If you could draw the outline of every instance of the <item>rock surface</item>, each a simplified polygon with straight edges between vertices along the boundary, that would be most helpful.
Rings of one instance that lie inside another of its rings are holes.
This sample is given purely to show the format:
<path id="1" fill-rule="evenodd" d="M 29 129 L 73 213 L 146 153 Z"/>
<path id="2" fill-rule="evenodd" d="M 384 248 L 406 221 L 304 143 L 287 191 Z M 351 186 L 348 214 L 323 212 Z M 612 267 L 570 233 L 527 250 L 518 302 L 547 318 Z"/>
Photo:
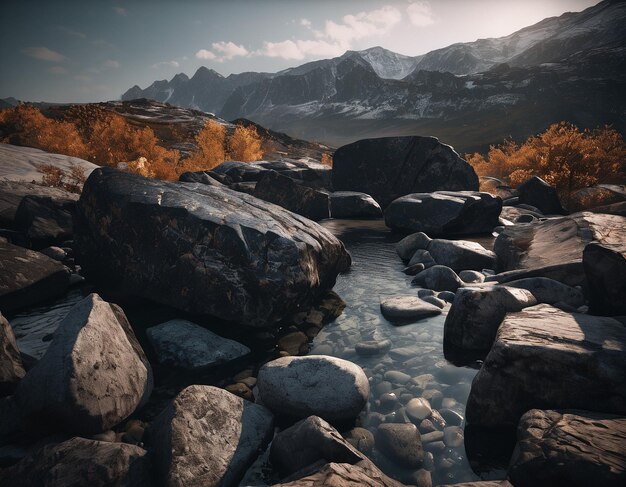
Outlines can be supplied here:
<path id="1" fill-rule="evenodd" d="M 439 291 L 447 291 L 456 292 L 458 288 L 463 286 L 464 284 L 455 272 L 448 267 L 440 265 L 435 265 L 419 273 L 412 281 L 413 284 L 428 289 Z"/>
<path id="2" fill-rule="evenodd" d="M 85 275 L 107 287 L 148 298 L 196 314 L 207 314 L 253 326 L 270 326 L 317 300 L 323 292 L 333 286 L 338 273 L 350 267 L 350 257 L 342 243 L 326 230 L 306 219 L 248 195 L 221 188 L 198 184 L 165 182 L 104 168 L 95 171 L 86 183 L 78 207 L 75 240 Z"/>
<path id="3" fill-rule="evenodd" d="M 332 218 L 345 218 L 349 219 L 370 218 L 378 218 L 382 217 L 382 211 L 379 205 L 370 195 L 363 193 L 348 191 L 339 191 L 330 194 L 330 212 Z"/>
<path id="4" fill-rule="evenodd" d="M 588 211 L 592 211 L 596 212 L 595 208 L 612 205 L 626 201 L 626 186 L 620 185 L 601 184 L 595 186 L 581 189 L 572 193 L 568 204 L 568 208 L 571 212 Z"/>
<path id="5" fill-rule="evenodd" d="M 573 308 L 577 308 L 583 305 L 585 301 L 583 294 L 579 289 L 573 288 L 555 280 L 543 277 L 534 277 L 508 281 L 506 286 L 516 288 L 525 289 L 532 293 L 538 303 L 549 304 L 564 303 Z"/>
<path id="6" fill-rule="evenodd" d="M 394 200 L 386 209 L 384 215 L 386 224 L 390 229 L 406 232 L 423 232 L 431 236 L 453 236 L 486 233 L 491 233 L 494 227 L 498 226 L 498 220 L 502 205 L 502 200 L 487 193 L 465 191 L 459 192 L 438 191 L 430 193 L 412 193 Z"/>
<path id="7" fill-rule="evenodd" d="M 275 484 L 275 487 L 317 487 L 321 486 L 356 487 L 404 487 L 404 484 L 394 480 L 387 476 L 381 471 L 369 460 L 364 460 L 354 465 L 343 463 L 330 463 L 325 465 L 320 469 L 315 472 L 299 478 L 295 480 L 288 480 L 285 483 Z"/>
<path id="8" fill-rule="evenodd" d="M 414 424 L 410 423 L 386 423 L 378 427 L 376 440 L 378 448 L 387 456 L 406 468 L 415 469 L 421 467 L 424 455 L 421 442 L 420 432 Z"/>
<path id="9" fill-rule="evenodd" d="M 314 414 L 330 422 L 354 419 L 364 407 L 369 396 L 369 383 L 363 370 L 354 363 L 334 357 L 317 355 L 310 355 L 303 357 L 283 357 L 267 363 L 259 370 L 257 386 L 261 402 L 275 413 L 292 417 L 303 418 Z"/>
<path id="10" fill-rule="evenodd" d="M 518 440 L 508 474 L 511 481 L 516 487 L 533 487 L 539 485 L 561 485 L 586 487 L 591 485 L 614 486 L 622 486 L 626 476 L 626 418 L 607 414 L 582 411 L 546 411 L 533 409 L 523 415 L 518 426 Z"/>
<path id="11" fill-rule="evenodd" d="M 626 382 L 623 377 L 626 366 L 626 327 L 616 319 L 579 314 L 568 314 L 549 305 L 541 304 L 507 316 L 500 326 L 494 343 L 480 370 L 474 379 L 466 409 L 467 423 L 489 427 L 514 427 L 524 412 L 534 408 L 577 408 L 595 411 L 599 409 L 609 413 L 626 414 Z"/>
<path id="12" fill-rule="evenodd" d="M 483 246 L 476 242 L 461 240 L 456 240 L 434 239 L 428 244 L 428 251 L 436 262 L 437 264 L 449 267 L 455 271 L 472 270 L 479 271 L 483 269 L 494 269 L 496 262 L 496 257 L 495 253 L 484 248 Z"/>
<path id="13" fill-rule="evenodd" d="M 13 331 L 9 323 L 4 316 L 0 312 L 0 397 L 12 392 L 17 384 L 25 374 L 22 362 Z"/>
<path id="14" fill-rule="evenodd" d="M 194 486 L 203 487 L 236 485 L 258 454 L 270 441 L 273 431 L 273 418 L 270 412 L 263 407 L 236 396 L 222 389 L 210 386 L 192 385 L 180 392 L 151 425 L 152 449 L 156 469 L 162 484 L 169 486 Z"/>
<path id="15" fill-rule="evenodd" d="M 561 205 L 556 189 L 537 176 L 533 176 L 523 183 L 517 189 L 520 203 L 530 205 L 535 207 L 543 213 L 547 215 L 552 214 L 565 214 L 566 212 Z"/>
<path id="16" fill-rule="evenodd" d="M 0 241 L 0 310 L 5 313 L 17 310 L 47 300 L 53 299 L 63 295 L 69 285 L 70 272 L 64 265 L 38 252 L 29 250 L 4 242 Z"/>
<path id="17" fill-rule="evenodd" d="M 85 434 L 99 433 L 114 426 L 126 418 L 147 399 L 152 389 L 152 370 L 122 310 L 116 305 L 105 302 L 97 294 L 91 294 L 75 305 L 59 326 L 45 355 L 27 374 L 19 384 L 15 397 L 25 415 L 60 422 L 67 430 Z"/>
<path id="18" fill-rule="evenodd" d="M 413 296 L 399 296 L 386 299 L 382 301 L 380 306 L 383 316 L 388 320 L 392 322 L 417 320 L 440 314 L 442 309 L 417 297 Z"/>
<path id="19" fill-rule="evenodd" d="M 441 143 L 433 137 L 406 136 L 408 137 L 390 137 L 361 140 L 341 147 L 333 154 L 332 183 L 335 191 L 356 191 L 370 194 L 384 208 L 395 199 L 406 194 L 443 190 L 456 191 L 469 190 L 474 191 L 478 190 L 478 178 L 469 164 L 465 161 L 449 146 Z"/>
<path id="20" fill-rule="evenodd" d="M 407 236 L 395 244 L 395 247 L 398 254 L 403 261 L 408 261 L 418 249 L 426 250 L 431 240 L 424 232 L 418 232 Z"/>
<path id="21" fill-rule="evenodd" d="M 24 234 L 32 249 L 39 249 L 58 244 L 72 238 L 73 228 L 72 219 L 76 201 L 72 199 L 56 199 L 40 196 L 25 196 L 16 211 L 14 222 L 15 228 Z"/>
<path id="22" fill-rule="evenodd" d="M 594 314 L 607 315 L 626 315 L 626 239 L 620 243 L 612 244 L 592 243 L 586 246 L 583 253 L 583 265 L 589 285 L 589 290 L 591 310 Z"/>
<path id="23" fill-rule="evenodd" d="M 199 369 L 229 362 L 250 353 L 249 348 L 235 341 L 224 338 L 196 324 L 185 320 L 175 319 L 149 328 L 146 332 L 149 339 L 157 354 L 159 362 L 163 364 L 169 364 L 191 370 Z"/>
<path id="24" fill-rule="evenodd" d="M 85 485 L 96 487 L 105 487 L 113 485 L 123 487 L 147 487 L 152 485 L 149 458 L 145 449 L 130 444 L 98 441 L 75 437 L 61 443 L 48 445 L 30 454 L 15 465 L 5 470 L 0 470 L 0 484 L 7 485 L 61 487 Z"/>

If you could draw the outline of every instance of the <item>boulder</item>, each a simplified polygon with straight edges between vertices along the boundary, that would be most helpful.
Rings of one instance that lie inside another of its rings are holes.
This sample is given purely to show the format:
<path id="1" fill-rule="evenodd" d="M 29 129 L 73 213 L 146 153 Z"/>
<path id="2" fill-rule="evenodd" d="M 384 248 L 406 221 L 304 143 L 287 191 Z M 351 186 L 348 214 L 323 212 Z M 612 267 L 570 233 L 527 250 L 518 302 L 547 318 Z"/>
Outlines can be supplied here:
<path id="1" fill-rule="evenodd" d="M 592 243 L 586 246 L 583 253 L 583 265 L 589 286 L 590 306 L 590 311 L 595 314 L 606 315 L 626 315 L 626 239 L 620 243 L 612 244 Z"/>
<path id="2" fill-rule="evenodd" d="M 484 274 L 480 272 L 471 270 L 463 270 L 458 274 L 462 281 L 469 284 L 476 283 L 480 283 L 484 282 L 485 278 Z"/>
<path id="3" fill-rule="evenodd" d="M 0 484 L 5 485 L 60 487 L 87 485 L 95 487 L 105 487 L 113 485 L 123 487 L 147 487 L 152 485 L 149 457 L 146 450 L 137 446 L 124 443 L 98 441 L 75 437 L 61 443 L 47 445 L 29 454 L 14 466 L 0 471 Z"/>
<path id="4" fill-rule="evenodd" d="M 464 284 L 455 272 L 448 267 L 441 265 L 435 265 L 421 272 L 412 280 L 412 284 L 428 289 L 439 291 L 447 291 L 456 292 L 458 288 L 463 286 Z"/>
<path id="5" fill-rule="evenodd" d="M 167 182 L 105 168 L 93 172 L 86 183 L 78 205 L 75 238 L 77 253 L 84 275 L 106 287 L 147 298 L 195 314 L 212 315 L 246 325 L 261 327 L 271 326 L 318 300 L 323 293 L 334 285 L 337 274 L 350 266 L 350 257 L 342 243 L 329 232 L 307 219 L 245 194 L 222 188 L 190 183 Z"/>
<path id="6" fill-rule="evenodd" d="M 315 415 L 332 422 L 354 419 L 364 407 L 369 396 L 369 382 L 363 370 L 354 363 L 334 357 L 318 355 L 310 355 L 303 357 L 283 357 L 267 363 L 259 370 L 257 386 L 260 401 L 275 413 L 298 418 L 302 418 Z"/>
<path id="7" fill-rule="evenodd" d="M 339 191 L 330 194 L 330 212 L 332 218 L 356 219 L 361 218 L 382 218 L 382 211 L 379 205 L 370 195 L 363 193 L 347 191 Z"/>
<path id="8" fill-rule="evenodd" d="M 386 423 L 378 427 L 376 437 L 377 446 L 382 453 L 402 466 L 411 469 L 416 469 L 421 467 L 424 455 L 422 447 L 420 432 L 414 424 L 410 423 Z"/>
<path id="9" fill-rule="evenodd" d="M 70 272 L 64 265 L 38 252 L 30 250 L 0 241 L 0 310 L 5 313 L 11 312 L 44 301 L 53 299 L 63 295 L 69 286 Z"/>
<path id="10" fill-rule="evenodd" d="M 509 287 L 524 289 L 530 291 L 538 303 L 551 304 L 560 303 L 564 303 L 573 308 L 577 308 L 583 305 L 585 301 L 582 291 L 555 280 L 544 277 L 533 277 L 509 281 L 505 284 Z"/>
<path id="11" fill-rule="evenodd" d="M 9 323 L 4 316 L 0 313 L 0 397 L 11 393 L 25 374 L 22 362 L 13 331 Z"/>
<path id="12" fill-rule="evenodd" d="M 494 286 L 490 288 L 467 288 L 459 289 L 446 318 L 444 326 L 444 342 L 458 349 L 465 350 L 490 350 L 499 327 L 507 313 L 520 311 L 525 308 L 536 305 L 537 301 L 530 291 L 502 286 Z"/>
<path id="13" fill-rule="evenodd" d="M 86 434 L 100 433 L 120 423 L 146 401 L 152 391 L 152 375 L 151 368 L 122 310 L 116 305 L 103 301 L 97 294 L 91 294 L 75 305 L 59 326 L 45 355 L 26 375 L 19 384 L 15 396 L 24 414 L 29 417 L 48 418 L 51 423 L 60 423 L 66 430 Z"/>
<path id="14" fill-rule="evenodd" d="M 478 190 L 478 178 L 469 164 L 464 160 L 449 146 L 441 143 L 434 137 L 405 136 L 361 140 L 344 146 L 335 151 L 333 157 L 332 180 L 333 188 L 337 191 L 356 191 L 370 194 L 384 208 L 392 201 L 407 194 L 420 192 Z"/>
<path id="15" fill-rule="evenodd" d="M 423 232 L 431 236 L 456 236 L 472 234 L 491 233 L 494 227 L 498 226 L 498 220 L 502 205 L 502 200 L 487 193 L 465 191 L 461 192 L 452 192 L 438 191 L 431 193 L 413 193 L 394 200 L 385 211 L 385 224 L 392 229 L 404 232 Z"/>
<path id="16" fill-rule="evenodd" d="M 590 211 L 597 212 L 595 208 L 618 204 L 626 201 L 626 187 L 623 185 L 600 184 L 595 186 L 581 189 L 572 193 L 569 199 L 568 208 L 570 212 Z"/>
<path id="17" fill-rule="evenodd" d="M 258 454 L 269 442 L 273 433 L 273 418 L 271 413 L 265 408 L 213 386 L 193 385 L 182 390 L 151 424 L 151 450 L 160 483 L 167 486 L 200 486 L 204 487 L 237 485 Z"/>
<path id="18" fill-rule="evenodd" d="M 222 187 L 223 183 L 213 176 L 210 171 L 198 171 L 194 172 L 186 172 L 180 175 L 179 180 L 180 182 L 199 183 L 207 185 L 214 186 Z"/>
<path id="19" fill-rule="evenodd" d="M 75 199 L 54 199 L 50 197 L 36 196 L 25 196 L 16 211 L 14 222 L 15 228 L 24 234 L 33 249 L 42 249 L 49 246 L 59 244 L 72 238 L 73 229 L 72 220 L 76 203 Z"/>
<path id="20" fill-rule="evenodd" d="M 428 251 L 436 262 L 438 264 L 446 266 L 456 271 L 467 270 L 474 270 L 479 271 L 486 268 L 491 269 L 495 268 L 496 258 L 495 253 L 484 248 L 483 246 L 476 242 L 461 240 L 455 240 L 433 239 L 428 246 Z"/>
<path id="21" fill-rule="evenodd" d="M 622 201 L 622 202 L 610 204 L 611 205 L 605 205 L 592 208 L 590 211 L 596 213 L 617 215 L 626 217 L 626 201 Z"/>
<path id="22" fill-rule="evenodd" d="M 307 187 L 297 183 L 296 181 L 275 171 L 267 171 L 257 183 L 254 190 L 253 195 L 258 198 L 278 205 L 288 210 L 315 221 L 325 219 L 330 217 L 330 202 L 328 193 Z"/>
<path id="23" fill-rule="evenodd" d="M 494 343 L 480 370 L 473 381 L 466 409 L 467 422 L 473 425 L 489 427 L 514 427 L 524 412 L 537 407 L 554 409 L 575 408 L 619 414 L 626 414 L 626 382 L 623 377 L 626 366 L 626 328 L 618 321 L 612 318 L 566 313 L 549 305 L 541 304 L 507 316 L 500 326 Z"/>
<path id="24" fill-rule="evenodd" d="M 533 176 L 517 187 L 520 203 L 533 206 L 545 214 L 567 214 L 561 205 L 556 189 L 537 176 Z"/>
<path id="25" fill-rule="evenodd" d="M 408 268 L 411 268 L 417 264 L 422 264 L 426 268 L 432 267 L 432 266 L 437 264 L 437 263 L 432 256 L 428 250 L 419 249 L 415 251 L 415 252 L 411 258 L 408 263 Z"/>
<path id="26" fill-rule="evenodd" d="M 195 370 L 226 363 L 251 353 L 249 348 L 235 341 L 224 338 L 194 323 L 185 320 L 175 319 L 152 327 L 147 329 L 146 333 L 156 353 L 159 363 L 171 365 L 191 370 Z"/>
<path id="27" fill-rule="evenodd" d="M 408 261 L 414 254 L 416 250 L 421 249 L 426 250 L 431 239 L 423 232 L 418 232 L 407 236 L 395 244 L 396 250 L 400 258 L 404 261 Z"/>
<path id="28" fill-rule="evenodd" d="M 382 301 L 380 306 L 382 314 L 386 319 L 392 322 L 402 322 L 413 321 L 441 314 L 441 308 L 422 300 L 418 297 L 412 296 L 399 296 L 388 298 Z"/>
<path id="29" fill-rule="evenodd" d="M 584 271 L 582 260 L 574 260 L 574 261 L 525 269 L 521 269 L 506 271 L 493 275 L 487 275 L 484 282 L 497 282 L 503 284 L 513 281 L 540 277 L 554 280 L 569 286 L 578 286 L 582 284 L 586 284 L 586 277 Z"/>
<path id="30" fill-rule="evenodd" d="M 533 487 L 539 485 L 561 485 L 586 487 L 591 485 L 614 486 L 622 486 L 626 477 L 626 418 L 608 414 L 574 410 L 570 411 L 558 411 L 533 409 L 523 415 L 518 426 L 518 440 L 508 473 L 511 482 L 517 487 Z"/>

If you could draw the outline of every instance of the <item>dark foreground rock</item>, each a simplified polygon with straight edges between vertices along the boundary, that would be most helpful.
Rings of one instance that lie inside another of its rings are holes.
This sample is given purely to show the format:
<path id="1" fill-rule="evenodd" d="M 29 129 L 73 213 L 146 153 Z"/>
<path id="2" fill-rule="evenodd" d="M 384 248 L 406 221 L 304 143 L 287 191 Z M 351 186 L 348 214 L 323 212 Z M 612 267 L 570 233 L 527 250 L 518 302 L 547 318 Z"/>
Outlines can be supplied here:
<path id="1" fill-rule="evenodd" d="M 464 191 L 460 192 L 438 191 L 431 193 L 412 193 L 394 200 L 385 210 L 385 223 L 390 229 L 406 232 L 422 232 L 431 236 L 452 236 L 473 234 L 490 233 L 498 224 L 498 220 L 502 206 L 502 200 L 487 193 Z"/>
<path id="2" fill-rule="evenodd" d="M 338 218 L 354 219 L 365 218 L 378 218 L 382 217 L 382 211 L 379 205 L 370 195 L 363 193 L 348 191 L 339 191 L 330 194 L 330 200 L 331 218 Z"/>
<path id="3" fill-rule="evenodd" d="M 285 483 L 275 484 L 276 487 L 296 487 L 343 486 L 390 487 L 401 487 L 405 485 L 390 478 L 381 471 L 370 460 L 363 460 L 353 465 L 345 463 L 329 463 L 323 466 L 318 470 L 303 477 L 293 480 L 287 480 Z"/>
<path id="4" fill-rule="evenodd" d="M 25 374 L 22 362 L 13 331 L 9 323 L 4 316 L 0 312 L 0 397 L 12 392 L 19 381 Z"/>
<path id="5" fill-rule="evenodd" d="M 392 423 L 379 426 L 376 438 L 378 448 L 387 456 L 406 468 L 415 469 L 421 467 L 423 459 L 424 453 L 421 442 L 421 436 L 419 431 L 415 425 L 411 423 L 404 423 L 402 424 Z"/>
<path id="6" fill-rule="evenodd" d="M 267 171 L 257 183 L 252 194 L 256 197 L 269 202 L 274 203 L 288 210 L 315 221 L 325 219 L 330 217 L 330 202 L 328 193 L 307 187 L 297 183 L 296 181 L 275 171 Z"/>
<path id="7" fill-rule="evenodd" d="M 478 190 L 478 178 L 469 164 L 465 161 L 449 146 L 441 143 L 434 137 L 405 136 L 361 140 L 339 148 L 333 155 L 332 180 L 334 191 L 355 191 L 370 194 L 384 208 L 395 199 L 407 194 L 420 192 Z"/>
<path id="8" fill-rule="evenodd" d="M 514 427 L 525 410 L 536 408 L 575 408 L 626 415 L 626 382 L 623 377 L 626 366 L 626 328 L 617 320 L 610 318 L 566 313 L 549 305 L 541 304 L 507 316 L 500 326 L 493 346 L 473 382 L 466 409 L 467 423 L 489 427 Z"/>
<path id="9" fill-rule="evenodd" d="M 350 257 L 342 243 L 326 230 L 308 220 L 251 196 L 226 189 L 198 184 L 165 182 L 104 168 L 94 171 L 86 183 L 79 203 L 75 238 L 79 260 L 87 277 L 112 289 L 145 297 L 196 314 L 207 314 L 253 326 L 270 326 L 317 300 L 325 290 L 333 286 L 338 273 L 350 267 Z"/>
<path id="10" fill-rule="evenodd" d="M 495 253 L 484 248 L 483 246 L 476 242 L 461 240 L 455 240 L 435 239 L 428 243 L 427 249 L 437 264 L 443 265 L 449 267 L 455 271 L 491 269 L 495 268 L 496 258 Z"/>
<path id="11" fill-rule="evenodd" d="M 39 196 L 26 196 L 22 200 L 15 214 L 14 226 L 25 236 L 31 248 L 36 249 L 41 249 L 52 245 L 56 245 L 72 238 L 73 228 L 72 220 L 76 203 L 76 199 L 61 199 Z"/>
<path id="12" fill-rule="evenodd" d="M 151 450 L 158 475 L 162 485 L 171 486 L 207 487 L 236 485 L 262 449 L 269 443 L 273 432 L 273 418 L 271 413 L 263 407 L 245 400 L 222 389 L 210 386 L 193 385 L 185 389 L 168 405 L 151 426 Z"/>
<path id="13" fill-rule="evenodd" d="M 448 267 L 441 265 L 435 265 L 418 273 L 416 277 L 412 280 L 412 284 L 428 289 L 439 291 L 447 291 L 456 292 L 458 288 L 464 286 L 463 282 L 453 270 Z"/>
<path id="14" fill-rule="evenodd" d="M 626 239 L 620 243 L 612 244 L 592 243 L 586 246 L 583 253 L 583 264 L 589 285 L 591 312 L 595 314 L 606 315 L 626 315 Z"/>
<path id="15" fill-rule="evenodd" d="M 329 356 L 311 355 L 303 357 L 285 357 L 266 363 L 259 371 L 257 384 L 260 401 L 275 413 L 291 417 L 302 418 L 312 415 L 319 416 L 329 421 L 341 421 L 354 419 L 364 407 L 369 396 L 369 383 L 365 374 L 361 368 L 352 362 Z"/>
<path id="16" fill-rule="evenodd" d="M 519 203 L 530 205 L 538 209 L 545 214 L 565 214 L 566 212 L 561 205 L 560 200 L 555 188 L 551 186 L 546 182 L 537 176 L 533 176 L 523 183 L 518 187 Z"/>
<path id="17" fill-rule="evenodd" d="M 48 445 L 30 454 L 12 467 L 0 472 L 0 483 L 7 486 L 11 485 L 29 487 L 61 487 L 85 485 L 96 487 L 105 487 L 113 485 L 123 487 L 147 487 L 151 485 L 150 464 L 147 451 L 140 447 L 128 444 L 98 441 L 75 437 L 59 444 Z"/>
<path id="18" fill-rule="evenodd" d="M 24 415 L 42 421 L 46 420 L 54 427 L 62 427 L 66 430 L 82 434 L 95 434 L 111 428 L 121 422 L 146 401 L 152 390 L 152 373 L 151 368 L 123 312 L 118 306 L 104 301 L 97 294 L 91 294 L 74 306 L 59 326 L 45 355 L 27 374 L 19 384 L 15 397 Z"/>
<path id="19" fill-rule="evenodd" d="M 65 266 L 41 253 L 29 250 L 4 242 L 0 240 L 0 310 L 5 313 L 11 312 L 44 301 L 62 296 L 69 286 L 70 272 Z"/>
<path id="20" fill-rule="evenodd" d="M 582 411 L 546 411 L 535 409 L 523 414 L 518 427 L 518 440 L 509 471 L 509 478 L 516 487 L 534 487 L 538 485 L 559 485 L 575 487 L 584 487 L 595 485 L 610 487 L 623 486 L 626 478 L 626 418 L 607 414 Z"/>

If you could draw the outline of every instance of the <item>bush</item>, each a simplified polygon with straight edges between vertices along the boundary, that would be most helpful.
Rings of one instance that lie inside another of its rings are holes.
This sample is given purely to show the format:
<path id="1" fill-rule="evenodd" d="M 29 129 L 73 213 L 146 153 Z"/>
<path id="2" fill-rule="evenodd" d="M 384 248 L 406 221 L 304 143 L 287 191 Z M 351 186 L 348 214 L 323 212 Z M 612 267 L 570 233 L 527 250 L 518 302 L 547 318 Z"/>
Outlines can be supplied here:
<path id="1" fill-rule="evenodd" d="M 333 163 L 333 159 L 331 155 L 324 153 L 321 157 L 321 164 L 331 167 L 332 167 Z"/>
<path id="2" fill-rule="evenodd" d="M 213 120 L 208 120 L 196 137 L 196 141 L 198 145 L 198 150 L 181 163 L 183 167 L 182 172 L 189 171 L 199 171 L 212 169 L 221 163 L 225 161 L 225 145 L 226 131 L 224 126 Z"/>
<path id="3" fill-rule="evenodd" d="M 246 127 L 242 125 L 237 125 L 233 133 L 228 140 L 228 151 L 229 157 L 233 160 L 248 162 L 262 159 L 263 153 L 261 146 L 261 140 L 257 133 L 255 126 Z"/>
<path id="4" fill-rule="evenodd" d="M 529 138 L 520 145 L 508 139 L 501 145 L 491 146 L 486 157 L 480 154 L 466 154 L 467 161 L 472 165 L 479 176 L 490 176 L 507 181 L 513 186 L 519 185 L 533 175 L 539 176 L 556 188 L 563 202 L 568 203 L 572 193 L 578 189 L 601 183 L 618 181 L 625 176 L 621 173 L 623 162 L 626 158 L 626 146 L 622 137 L 618 132 L 607 126 L 593 130 L 586 129 L 582 131 L 572 124 L 563 121 L 552 125 L 543 133 Z"/>
<path id="5" fill-rule="evenodd" d="M 64 171 L 59 167 L 49 164 L 40 164 L 37 169 L 43 175 L 41 184 L 44 186 L 62 188 L 71 192 L 80 194 L 86 178 L 85 171 L 82 167 L 72 164 L 69 171 Z"/>

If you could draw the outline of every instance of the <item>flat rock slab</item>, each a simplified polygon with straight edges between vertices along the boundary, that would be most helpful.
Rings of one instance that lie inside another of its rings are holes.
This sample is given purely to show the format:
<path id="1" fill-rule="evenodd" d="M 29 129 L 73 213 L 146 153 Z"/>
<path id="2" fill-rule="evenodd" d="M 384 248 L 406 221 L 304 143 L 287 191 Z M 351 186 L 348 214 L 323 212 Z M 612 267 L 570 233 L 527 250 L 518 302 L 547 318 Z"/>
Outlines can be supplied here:
<path id="1" fill-rule="evenodd" d="M 523 414 L 518 427 L 518 441 L 508 474 L 511 481 L 516 487 L 533 487 L 539 485 L 566 485 L 572 487 L 598 485 L 610 487 L 623 486 L 626 476 L 626 418 L 607 414 L 573 410 L 568 411 L 539 410 L 535 409 Z"/>
<path id="2" fill-rule="evenodd" d="M 157 354 L 159 362 L 163 364 L 168 364 L 191 370 L 195 370 L 226 363 L 251 353 L 249 348 L 233 340 L 224 338 L 194 323 L 185 320 L 175 319 L 149 328 L 146 332 L 149 339 Z"/>
<path id="3" fill-rule="evenodd" d="M 479 271 L 483 269 L 494 269 L 496 262 L 496 254 L 476 242 L 461 240 L 456 240 L 434 239 L 428 245 L 428 251 L 436 262 L 437 264 L 444 265 L 451 268 L 456 271 L 467 270 L 472 270 Z"/>
<path id="4" fill-rule="evenodd" d="M 201 487 L 236 485 L 262 449 L 269 443 L 273 432 L 273 416 L 267 409 L 216 387 L 210 386 L 194 385 L 186 388 L 170 403 L 151 425 L 153 439 L 152 450 L 156 470 L 163 485 Z"/>
<path id="5" fill-rule="evenodd" d="M 330 194 L 330 209 L 332 218 L 355 219 L 366 218 L 382 218 L 382 211 L 379 205 L 370 195 L 363 193 L 348 191 L 339 191 Z"/>
<path id="6" fill-rule="evenodd" d="M 41 253 L 0 241 L 0 311 L 7 313 L 47 300 L 53 299 L 63 295 L 69 286 L 70 272 L 65 266 Z"/>
<path id="7" fill-rule="evenodd" d="M 342 243 L 328 231 L 310 220 L 249 195 L 218 187 L 194 183 L 167 182 L 105 168 L 93 172 L 85 184 L 78 206 L 75 227 L 76 245 L 85 276 L 117 291 L 144 297 L 194 314 L 209 315 L 251 326 L 268 327 L 317 301 L 335 282 L 337 274 L 350 266 L 350 257 Z"/>
<path id="8" fill-rule="evenodd" d="M 383 316 L 388 320 L 392 322 L 417 320 L 440 314 L 442 309 L 417 297 L 411 296 L 399 296 L 386 299 L 382 301 L 380 306 Z"/>
<path id="9" fill-rule="evenodd" d="M 473 382 L 466 409 L 467 423 L 489 427 L 514 427 L 525 410 L 536 408 L 552 409 L 573 408 L 595 411 L 599 409 L 613 414 L 626 414 L 626 384 L 624 373 L 626 369 L 626 327 L 616 319 L 579 314 L 569 314 L 549 305 L 541 304 L 507 316 L 500 326 L 494 344 Z"/>
<path id="10" fill-rule="evenodd" d="M 296 480 L 286 479 L 286 481 L 279 484 L 275 484 L 275 487 L 308 487 L 331 486 L 345 486 L 390 487 L 405 487 L 403 484 L 387 476 L 369 460 L 363 460 L 353 465 L 348 463 L 328 463 L 324 465 L 318 470 L 314 472 L 302 472 L 307 476 L 302 476 L 295 474 Z"/>
<path id="11" fill-rule="evenodd" d="M 319 355 L 311 355 L 303 357 L 283 357 L 267 363 L 259 370 L 257 385 L 261 402 L 275 413 L 291 417 L 303 418 L 312 415 L 319 416 L 328 421 L 352 420 L 358 415 L 365 405 L 369 396 L 369 383 L 365 374 L 359 366 L 351 362 L 334 357 Z"/>

